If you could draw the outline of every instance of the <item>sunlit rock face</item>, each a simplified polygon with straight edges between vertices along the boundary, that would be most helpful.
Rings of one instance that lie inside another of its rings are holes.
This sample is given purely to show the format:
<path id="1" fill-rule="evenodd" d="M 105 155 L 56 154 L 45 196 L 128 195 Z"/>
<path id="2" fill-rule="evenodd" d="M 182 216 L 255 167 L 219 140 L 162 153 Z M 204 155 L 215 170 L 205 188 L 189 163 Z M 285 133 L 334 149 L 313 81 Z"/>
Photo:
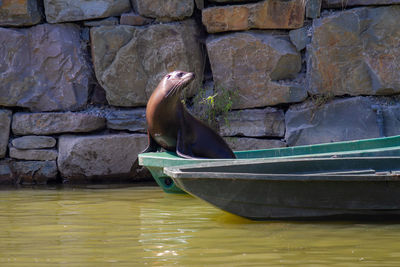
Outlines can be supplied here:
<path id="1" fill-rule="evenodd" d="M 29 28 L 20 29 L 10 28 L 0 28 L 0 106 L 14 106 L 27 108 L 34 111 L 76 110 L 85 106 L 87 101 L 91 74 L 80 39 L 80 28 L 72 24 L 60 24 L 56 25 L 42 24 Z"/>
<path id="2" fill-rule="evenodd" d="M 131 6 L 129 0 L 58 0 L 44 0 L 44 4 L 47 22 L 52 23 L 56 23 L 72 21 L 77 21 L 94 19 L 120 15 L 131 10 Z"/>
<path id="3" fill-rule="evenodd" d="M 194 0 L 167 0 L 169 1 L 161 0 L 131 0 L 133 6 L 136 12 L 143 16 L 153 18 L 159 21 L 167 22 L 172 21 L 183 20 L 183 19 L 191 16 L 193 12 L 195 3 L 194 4 Z"/>
<path id="4" fill-rule="evenodd" d="M 293 29 L 302 27 L 304 22 L 304 5 L 301 0 L 292 0 L 288 1 L 276 0 L 268 0 L 254 3 L 239 5 L 231 5 L 212 7 L 202 10 L 202 21 L 209 33 L 255 29 Z"/>
<path id="5" fill-rule="evenodd" d="M 374 8 L 361 8 L 340 12 L 336 12 L 331 15 L 313 21 L 313 34 L 311 43 L 307 48 L 308 55 L 307 70 L 309 90 L 312 94 L 337 95 L 383 95 L 399 93 L 400 89 L 400 46 L 400 32 L 397 27 L 400 19 L 400 5 Z"/>
<path id="6" fill-rule="evenodd" d="M 283 110 L 281 110 L 274 108 L 266 108 L 262 109 L 249 109 L 245 110 L 233 111 L 228 114 L 226 118 L 228 123 L 222 122 L 222 125 L 220 127 L 220 134 L 224 136 L 233 136 L 256 137 L 283 137 L 285 132 L 284 114 Z"/>
<path id="7" fill-rule="evenodd" d="M 259 139 L 255 138 L 239 137 L 226 137 L 224 138 L 232 150 L 236 151 L 253 150 L 265 149 L 274 148 L 286 147 L 286 143 L 280 140 L 272 139 Z"/>
<path id="8" fill-rule="evenodd" d="M 296 77 L 301 68 L 301 58 L 300 54 L 292 44 L 282 36 L 278 37 L 266 32 L 241 32 L 221 35 L 211 36 L 207 39 L 206 44 L 216 89 L 236 90 L 238 94 L 238 99 L 233 105 L 235 109 L 239 109 L 257 107 L 263 107 L 282 103 L 299 102 L 303 100 L 307 97 L 307 93 L 302 85 L 290 80 Z"/>
<path id="9" fill-rule="evenodd" d="M 39 136 L 34 135 L 30 136 L 25 136 L 16 138 L 12 140 L 12 146 L 18 149 L 26 150 L 27 149 L 34 149 L 51 148 L 55 147 L 56 143 L 56 139 L 52 137 L 48 136 Z"/>
<path id="10" fill-rule="evenodd" d="M 196 24 L 192 19 L 181 22 L 150 25 L 146 27 L 139 27 L 122 25 L 118 26 L 108 26 L 92 28 L 91 33 L 93 62 L 97 79 L 106 92 L 106 97 L 110 105 L 117 106 L 145 106 L 151 94 L 165 74 L 175 70 L 183 70 L 195 73 L 196 78 L 188 88 L 190 96 L 202 85 L 204 61 L 202 49 L 196 38 L 199 31 Z"/>
<path id="11" fill-rule="evenodd" d="M 25 26 L 31 26 L 39 23 L 42 21 L 42 17 L 40 11 L 37 0 L 2 0 L 0 3 L 0 26 L 18 26 L 16 27 Z"/>
<path id="12" fill-rule="evenodd" d="M 289 146 L 323 143 L 372 138 L 380 137 L 381 132 L 387 136 L 400 135 L 400 110 L 399 97 L 395 98 L 383 97 L 359 97 L 331 99 L 324 103 L 316 101 L 307 101 L 303 103 L 291 106 L 285 115 L 286 131 L 285 138 Z M 379 109 L 382 115 L 380 119 L 377 110 Z"/>
<path id="13" fill-rule="evenodd" d="M 59 145 L 58 166 L 62 177 L 70 182 L 84 182 L 99 176 L 109 177 L 111 182 L 117 179 L 135 177 L 135 170 L 133 167 L 138 154 L 143 151 L 147 144 L 147 136 L 143 134 L 111 134 L 109 135 L 96 135 L 86 136 L 64 135 L 59 138 Z"/>
<path id="14" fill-rule="evenodd" d="M 74 113 L 70 112 L 64 113 L 29 113 L 19 112 L 14 114 L 12 124 L 12 132 L 16 135 L 49 135 L 65 133 L 76 133 L 89 132 L 99 130 L 105 127 L 106 122 L 105 118 L 94 115 L 83 113 Z"/>

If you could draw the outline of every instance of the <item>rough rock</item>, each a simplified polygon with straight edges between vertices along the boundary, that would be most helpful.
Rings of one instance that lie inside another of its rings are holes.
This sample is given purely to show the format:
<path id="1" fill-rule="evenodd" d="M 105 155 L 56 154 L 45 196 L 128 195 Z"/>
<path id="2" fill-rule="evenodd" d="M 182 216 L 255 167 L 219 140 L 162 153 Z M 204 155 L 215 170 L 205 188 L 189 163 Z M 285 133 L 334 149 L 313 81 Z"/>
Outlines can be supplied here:
<path id="1" fill-rule="evenodd" d="M 336 13 L 313 21 L 314 34 L 311 43 L 307 48 L 309 55 L 307 66 L 309 89 L 312 94 L 335 95 L 385 95 L 399 93 L 400 89 L 400 49 L 398 45 L 400 41 L 400 33 L 396 22 L 400 20 L 400 5 L 375 8 L 358 8 Z"/>
<path id="2" fill-rule="evenodd" d="M 306 7 L 306 17 L 309 18 L 314 19 L 320 17 L 321 8 L 322 0 L 307 0 Z"/>
<path id="3" fill-rule="evenodd" d="M 40 23 L 42 19 L 42 17 L 39 9 L 37 0 L 2 0 L 0 3 L 0 26 L 31 26 Z"/>
<path id="4" fill-rule="evenodd" d="M 377 121 L 378 127 L 382 123 L 381 127 L 383 128 L 382 131 L 383 135 L 386 136 L 400 135 L 400 95 L 392 97 L 368 97 L 369 100 L 373 102 L 372 108 L 377 114 Z"/>
<path id="5" fill-rule="evenodd" d="M 157 19 L 159 21 L 170 21 L 181 20 L 192 15 L 194 8 L 194 0 L 167 0 L 169 1 L 161 0 L 131 0 L 133 6 L 136 12 L 143 16 Z"/>
<path id="6" fill-rule="evenodd" d="M 287 1 L 277 0 L 266 0 L 260 2 L 241 5 L 230 5 L 213 7 L 207 8 L 202 10 L 202 21 L 209 33 L 255 29 L 293 29 L 303 27 L 305 5 L 303 4 L 303 0 L 291 0 Z"/>
<path id="7" fill-rule="evenodd" d="M 117 110 L 110 112 L 108 116 L 106 117 L 107 121 L 107 128 L 117 130 L 128 130 L 134 132 L 146 132 L 146 113 L 145 108 L 139 108 L 132 110 Z"/>
<path id="8" fill-rule="evenodd" d="M 12 140 L 12 144 L 15 148 L 24 150 L 25 149 L 33 149 L 50 148 L 54 147 L 56 144 L 56 139 L 52 137 L 44 136 L 25 136 L 17 138 L 16 138 Z"/>
<path id="9" fill-rule="evenodd" d="M 289 146 L 313 144 L 371 138 L 379 137 L 379 128 L 377 122 L 377 116 L 373 109 L 374 102 L 370 98 L 362 97 L 354 97 L 352 98 L 332 100 L 324 104 L 316 105 L 314 101 L 291 106 L 285 115 L 286 129 L 286 133 L 285 137 L 286 141 Z"/>
<path id="10" fill-rule="evenodd" d="M 49 181 L 53 181 L 57 179 L 58 170 L 57 168 L 56 161 L 16 161 L 12 163 L 13 170 L 18 178 L 18 183 L 28 185 L 41 184 L 45 184 Z"/>
<path id="11" fill-rule="evenodd" d="M 134 166 L 138 155 L 147 145 L 147 136 L 143 134 L 113 134 L 111 135 L 98 135 L 84 136 L 64 135 L 59 138 L 59 147 L 58 166 L 62 177 L 66 180 L 72 183 L 83 183 L 98 178 L 107 177 L 109 182 L 132 178 L 135 174 Z"/>
<path id="12" fill-rule="evenodd" d="M 200 43 L 196 39 L 198 28 L 193 20 L 186 20 L 178 23 L 158 24 L 145 27 L 139 27 L 122 25 L 113 27 L 109 26 L 91 28 L 92 52 L 96 76 L 100 84 L 105 89 L 108 103 L 115 106 L 145 106 L 149 97 L 164 75 L 176 69 L 191 71 L 196 74 L 196 79 L 192 82 L 189 90 L 191 94 L 200 87 L 203 77 L 203 67 L 204 61 Z"/>
<path id="13" fill-rule="evenodd" d="M 129 0 L 103 0 L 99 1 L 95 0 L 44 0 L 45 12 L 47 21 L 51 23 L 57 23 L 71 21 L 87 20 L 91 19 L 102 18 L 113 16 L 117 16 L 123 13 L 127 12 L 131 10 L 131 6 Z"/>
<path id="14" fill-rule="evenodd" d="M 5 160 L 0 160 L 0 185 L 13 185 L 17 183 L 17 179 L 13 172 L 11 166 L 10 168 L 11 162 L 11 161 L 7 159 Z"/>
<path id="15" fill-rule="evenodd" d="M 220 134 L 223 136 L 236 136 L 259 137 L 283 137 L 285 133 L 285 126 L 284 115 L 283 110 L 279 110 L 275 108 L 267 108 L 263 109 L 250 109 L 246 110 L 234 111 L 230 112 L 227 117 L 228 124 L 224 123 L 220 126 Z"/>
<path id="16" fill-rule="evenodd" d="M 137 14 L 133 12 L 129 12 L 131 13 L 126 13 L 122 14 L 120 20 L 120 24 L 123 25 L 140 26 L 149 24 L 153 22 L 153 19 L 147 18 Z"/>
<path id="17" fill-rule="evenodd" d="M 20 112 L 14 114 L 12 124 L 12 130 L 15 135 L 47 135 L 64 133 L 68 133 L 89 132 L 101 129 L 105 127 L 105 118 L 99 117 L 94 115 L 83 113 L 74 113 L 70 112 L 64 113 L 26 113 Z"/>
<path id="18" fill-rule="evenodd" d="M 10 132 L 11 119 L 12 117 L 12 112 L 8 110 L 0 109 L 0 159 L 5 157 L 7 149 L 9 136 Z"/>
<path id="19" fill-rule="evenodd" d="M 212 71 L 215 84 L 215 88 L 219 88 L 237 91 L 239 96 L 237 100 L 233 105 L 233 109 L 240 109 L 256 107 L 261 107 L 283 103 L 299 102 L 304 100 L 308 96 L 305 88 L 300 84 L 295 82 L 279 81 L 274 80 L 289 79 L 295 77 L 301 68 L 301 57 L 292 44 L 288 40 L 283 37 L 277 37 L 265 32 L 242 32 L 215 36 L 209 36 L 206 43 Z"/>
<path id="20" fill-rule="evenodd" d="M 10 147 L 10 157 L 16 159 L 26 160 L 43 161 L 47 161 L 56 160 L 58 155 L 58 154 L 57 150 L 53 149 L 35 149 L 21 150 L 14 147 Z"/>
<path id="21" fill-rule="evenodd" d="M 119 23 L 119 18 L 117 17 L 111 17 L 107 18 L 98 20 L 84 21 L 84 26 L 89 27 L 107 26 L 111 26 L 118 25 Z"/>
<path id="22" fill-rule="evenodd" d="M 388 136 L 400 135 L 400 104 L 396 104 L 396 105 L 383 108 L 384 126 L 384 133 L 387 137 Z"/>
<path id="23" fill-rule="evenodd" d="M 265 149 L 274 148 L 285 147 L 286 143 L 284 142 L 279 140 L 269 139 L 247 138 L 243 137 L 224 137 L 225 141 L 227 142 L 231 149 L 235 151 L 252 150 Z"/>
<path id="24" fill-rule="evenodd" d="M 291 41 L 295 46 L 298 52 L 299 51 L 300 51 L 307 47 L 305 46 L 311 42 L 311 37 L 308 36 L 309 27 L 303 27 L 298 29 L 292 30 L 289 32 L 289 36 Z"/>
<path id="25" fill-rule="evenodd" d="M 79 27 L 71 24 L 52 25 L 48 24 L 42 24 L 30 28 L 22 29 L 12 29 L 0 28 L 0 106 L 15 106 L 24 107 L 36 111 L 73 110 L 83 107 L 87 102 L 90 72 L 81 44 Z"/>
<path id="26" fill-rule="evenodd" d="M 400 4 L 400 0 L 322 0 L 322 4 L 323 8 L 338 8 L 343 9 L 349 7 L 358 6 L 379 5 L 385 5 Z"/>

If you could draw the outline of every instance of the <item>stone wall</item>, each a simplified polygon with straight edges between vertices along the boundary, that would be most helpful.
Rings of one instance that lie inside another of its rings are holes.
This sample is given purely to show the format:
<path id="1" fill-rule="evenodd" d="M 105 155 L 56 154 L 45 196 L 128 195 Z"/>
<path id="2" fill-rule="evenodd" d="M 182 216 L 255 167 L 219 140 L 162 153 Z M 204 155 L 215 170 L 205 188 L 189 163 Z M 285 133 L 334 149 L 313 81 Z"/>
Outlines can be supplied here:
<path id="1" fill-rule="evenodd" d="M 378 137 L 400 134 L 400 55 L 400 31 L 397 23 L 400 19 L 400 0 L 265 0 L 261 1 L 231 0 L 117 0 L 0 0 L 0 184 L 43 184 L 53 182 L 85 183 L 90 182 L 129 182 L 149 176 L 136 165 L 137 154 L 147 146 L 145 115 L 145 105 L 151 93 L 163 75 L 175 69 L 196 72 L 196 79 L 186 93 L 191 100 L 206 83 L 209 96 L 224 90 L 235 91 L 234 111 L 219 121 L 219 131 L 235 150 L 256 149 Z M 383 126 L 377 122 L 383 116 Z"/>

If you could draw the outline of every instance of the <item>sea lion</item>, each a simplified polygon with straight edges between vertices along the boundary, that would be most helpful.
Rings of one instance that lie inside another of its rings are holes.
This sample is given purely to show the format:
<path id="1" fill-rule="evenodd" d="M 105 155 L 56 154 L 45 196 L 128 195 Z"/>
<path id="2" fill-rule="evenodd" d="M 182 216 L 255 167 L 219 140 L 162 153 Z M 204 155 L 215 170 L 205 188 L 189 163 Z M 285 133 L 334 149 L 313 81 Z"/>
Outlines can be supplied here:
<path id="1" fill-rule="evenodd" d="M 152 94 L 147 104 L 146 111 L 146 118 L 148 129 L 148 136 L 149 144 L 147 148 L 144 152 L 153 152 L 158 151 L 161 147 L 169 151 L 174 151 L 180 156 L 186 158 L 235 158 L 234 154 L 222 137 L 205 124 L 190 114 L 185 108 L 181 101 L 181 92 L 195 77 L 194 73 L 179 71 L 174 71 L 164 76 L 157 87 Z"/>

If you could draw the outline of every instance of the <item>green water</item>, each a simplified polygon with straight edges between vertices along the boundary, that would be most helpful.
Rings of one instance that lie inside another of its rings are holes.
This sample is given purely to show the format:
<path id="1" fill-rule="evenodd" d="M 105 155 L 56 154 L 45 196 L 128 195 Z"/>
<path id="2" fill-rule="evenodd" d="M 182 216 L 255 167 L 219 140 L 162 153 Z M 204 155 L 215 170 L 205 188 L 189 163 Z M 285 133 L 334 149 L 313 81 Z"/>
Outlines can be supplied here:
<path id="1" fill-rule="evenodd" d="M 223 212 L 199 200 L 186 195 L 165 194 L 157 187 L 130 187 L 109 189 L 29 189 L 0 191 L 0 266 L 198 266 L 354 266 L 400 266 L 400 223 L 320 222 L 252 222 Z"/>

